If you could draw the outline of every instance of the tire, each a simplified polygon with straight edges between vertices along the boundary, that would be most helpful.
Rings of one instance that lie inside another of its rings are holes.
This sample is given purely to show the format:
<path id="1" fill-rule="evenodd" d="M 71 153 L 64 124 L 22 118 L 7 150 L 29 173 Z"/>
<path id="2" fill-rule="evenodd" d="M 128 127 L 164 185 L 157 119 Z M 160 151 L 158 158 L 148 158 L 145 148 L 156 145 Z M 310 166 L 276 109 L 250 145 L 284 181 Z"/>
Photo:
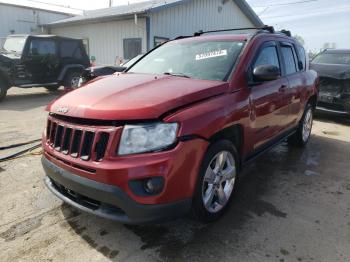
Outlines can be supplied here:
<path id="1" fill-rule="evenodd" d="M 7 94 L 8 86 L 4 85 L 6 84 L 4 83 L 0 80 L 0 103 L 5 98 Z"/>
<path id="2" fill-rule="evenodd" d="M 78 87 L 79 79 L 81 75 L 81 72 L 79 71 L 69 71 L 66 75 L 63 81 L 64 88 L 65 87 L 72 88 L 76 88 Z"/>
<path id="3" fill-rule="evenodd" d="M 50 87 L 45 87 L 48 91 L 53 92 L 57 91 L 58 90 L 60 86 L 48 86 Z"/>
<path id="4" fill-rule="evenodd" d="M 233 144 L 227 140 L 221 140 L 209 146 L 202 162 L 191 209 L 192 217 L 205 223 L 214 221 L 220 218 L 230 204 L 234 192 L 238 177 L 239 168 L 239 158 L 236 150 Z M 226 161 L 220 161 L 220 159 L 224 159 Z"/>
<path id="5" fill-rule="evenodd" d="M 308 103 L 306 107 L 302 118 L 297 129 L 296 133 L 293 135 L 288 139 L 288 143 L 292 145 L 293 146 L 301 147 L 305 147 L 309 141 L 310 139 L 312 128 L 313 122 L 314 110 L 311 104 Z"/>

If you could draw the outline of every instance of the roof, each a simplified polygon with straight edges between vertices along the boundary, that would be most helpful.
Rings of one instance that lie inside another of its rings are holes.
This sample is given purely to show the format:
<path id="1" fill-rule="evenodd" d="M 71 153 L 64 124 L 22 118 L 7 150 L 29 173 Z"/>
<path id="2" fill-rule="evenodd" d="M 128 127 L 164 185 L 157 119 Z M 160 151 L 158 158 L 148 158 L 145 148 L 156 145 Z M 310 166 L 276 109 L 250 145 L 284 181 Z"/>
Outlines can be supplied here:
<path id="1" fill-rule="evenodd" d="M 348 54 L 346 53 L 350 53 L 350 49 L 325 49 L 324 52 L 327 53 L 337 54 L 341 53 L 340 54 L 344 53 Z"/>
<path id="2" fill-rule="evenodd" d="M 39 10 L 56 13 L 71 15 L 80 15 L 84 12 L 82 10 L 76 9 L 71 8 L 59 5 L 51 4 L 37 1 L 25 0 L 15 0 L 17 1 L 9 0 L 0 0 L 0 5 L 16 6 L 17 7 L 27 8 Z"/>
<path id="3" fill-rule="evenodd" d="M 81 23 L 84 22 L 91 22 L 104 21 L 110 19 L 122 18 L 136 14 L 146 14 L 152 12 L 156 12 L 162 9 L 182 4 L 192 0 L 151 0 L 143 2 L 106 8 L 88 11 L 85 11 L 83 15 L 79 15 L 74 17 L 56 21 L 46 25 L 47 26 L 52 27 L 61 25 Z M 259 27 L 263 26 L 263 23 L 253 10 L 247 3 L 245 0 L 233 0 L 242 11 L 254 25 L 254 26 Z"/>

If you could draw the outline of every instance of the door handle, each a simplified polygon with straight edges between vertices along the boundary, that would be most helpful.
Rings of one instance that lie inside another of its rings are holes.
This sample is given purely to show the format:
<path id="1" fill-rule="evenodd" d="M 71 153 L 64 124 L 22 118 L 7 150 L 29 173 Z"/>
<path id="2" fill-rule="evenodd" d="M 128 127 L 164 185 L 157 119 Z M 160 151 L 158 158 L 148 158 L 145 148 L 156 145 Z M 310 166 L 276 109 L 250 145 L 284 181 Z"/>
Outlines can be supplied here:
<path id="1" fill-rule="evenodd" d="M 288 88 L 287 87 L 286 85 L 282 85 L 279 89 L 278 91 L 281 92 L 286 92 L 284 91 Z"/>

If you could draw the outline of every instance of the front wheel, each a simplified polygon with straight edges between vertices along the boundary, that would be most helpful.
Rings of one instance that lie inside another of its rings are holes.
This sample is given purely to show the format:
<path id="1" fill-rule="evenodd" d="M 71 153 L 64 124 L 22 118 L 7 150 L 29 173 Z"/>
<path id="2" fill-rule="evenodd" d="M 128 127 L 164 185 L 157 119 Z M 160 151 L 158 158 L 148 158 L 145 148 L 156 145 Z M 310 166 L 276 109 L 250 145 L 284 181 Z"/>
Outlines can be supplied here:
<path id="1" fill-rule="evenodd" d="M 313 108 L 311 104 L 307 104 L 302 118 L 300 122 L 297 130 L 295 134 L 288 139 L 289 143 L 296 146 L 303 147 L 307 144 L 310 138 L 313 124 L 313 116 L 314 112 Z"/>
<path id="2" fill-rule="evenodd" d="M 238 172 L 238 154 L 233 144 L 227 140 L 221 140 L 211 145 L 206 153 L 206 154 L 202 163 L 195 193 L 192 205 L 192 213 L 195 218 L 204 222 L 211 222 L 217 220 L 224 212 L 231 200 L 236 184 Z"/>

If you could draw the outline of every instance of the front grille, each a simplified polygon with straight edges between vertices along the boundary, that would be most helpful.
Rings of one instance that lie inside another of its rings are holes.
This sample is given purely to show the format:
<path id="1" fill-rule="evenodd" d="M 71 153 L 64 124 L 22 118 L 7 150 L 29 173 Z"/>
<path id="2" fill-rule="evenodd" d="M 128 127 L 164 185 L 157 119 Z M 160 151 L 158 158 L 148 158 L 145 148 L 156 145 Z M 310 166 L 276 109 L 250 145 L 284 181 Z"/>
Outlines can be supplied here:
<path id="1" fill-rule="evenodd" d="M 46 133 L 47 141 L 48 145 L 57 151 L 65 155 L 69 155 L 74 158 L 79 158 L 85 161 L 102 161 L 106 154 L 107 147 L 111 137 L 111 131 L 106 129 L 101 128 L 89 127 L 73 126 L 69 123 L 60 122 L 53 118 L 49 118 L 47 125 Z"/>

